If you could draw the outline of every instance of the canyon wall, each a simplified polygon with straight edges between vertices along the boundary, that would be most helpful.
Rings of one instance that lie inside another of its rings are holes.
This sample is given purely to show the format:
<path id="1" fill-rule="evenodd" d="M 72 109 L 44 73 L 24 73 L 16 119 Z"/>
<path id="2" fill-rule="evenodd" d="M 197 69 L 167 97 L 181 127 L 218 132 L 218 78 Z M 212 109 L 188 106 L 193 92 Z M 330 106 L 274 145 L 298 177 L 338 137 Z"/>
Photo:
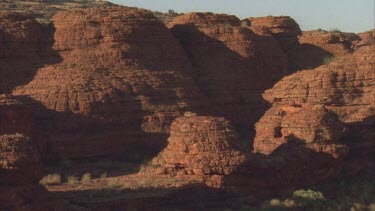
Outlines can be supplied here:
<path id="1" fill-rule="evenodd" d="M 249 18 L 242 21 L 231 15 L 207 13 L 190 13 L 176 17 L 166 26 L 149 11 L 124 7 L 62 11 L 53 17 L 51 25 L 42 25 L 26 14 L 0 13 L 0 100 L 1 172 L 6 181 L 3 185 L 34 185 L 40 179 L 42 160 L 125 157 L 134 153 L 153 162 L 157 172 L 174 176 L 181 174 L 201 177 L 208 186 L 218 187 L 233 175 L 241 175 L 242 179 L 276 184 L 280 182 L 302 185 L 315 184 L 334 178 L 338 175 L 344 162 L 351 156 L 362 162 L 374 152 L 374 71 L 375 51 L 371 31 L 357 35 L 349 33 L 318 31 L 303 32 L 291 17 L 277 17 Z"/>
<path id="2" fill-rule="evenodd" d="M 165 136 L 168 132 L 171 121 L 187 110 L 197 110 L 205 104 L 205 100 L 189 75 L 191 66 L 182 48 L 165 26 L 148 11 L 133 8 L 114 7 L 106 9 L 92 9 L 57 13 L 52 20 L 55 31 L 51 32 L 55 41 L 51 50 L 60 57 L 58 62 L 38 69 L 33 79 L 26 85 L 15 88 L 13 94 L 19 96 L 26 96 L 33 101 L 31 105 L 38 115 L 50 141 L 49 150 L 50 154 L 64 159 L 122 154 L 128 151 L 136 150 L 137 147 L 153 150 L 161 148 L 165 143 Z"/>

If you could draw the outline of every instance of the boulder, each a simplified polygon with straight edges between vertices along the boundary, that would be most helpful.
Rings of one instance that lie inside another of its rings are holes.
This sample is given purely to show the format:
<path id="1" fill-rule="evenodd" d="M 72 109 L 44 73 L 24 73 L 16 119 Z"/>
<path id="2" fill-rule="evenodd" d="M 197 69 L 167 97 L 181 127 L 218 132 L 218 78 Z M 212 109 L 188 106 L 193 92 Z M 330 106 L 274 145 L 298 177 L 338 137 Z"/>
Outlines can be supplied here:
<path id="1" fill-rule="evenodd" d="M 238 136 L 230 122 L 221 117 L 201 116 L 193 116 L 188 115 L 178 118 L 174 121 L 171 127 L 171 134 L 168 140 L 168 145 L 151 163 L 158 168 L 158 172 L 166 174 L 180 174 L 193 175 L 201 177 L 213 177 L 213 180 L 218 181 L 217 176 L 236 174 L 239 170 L 246 160 L 246 156 L 239 150 Z M 215 181 L 213 184 L 217 184 Z"/>

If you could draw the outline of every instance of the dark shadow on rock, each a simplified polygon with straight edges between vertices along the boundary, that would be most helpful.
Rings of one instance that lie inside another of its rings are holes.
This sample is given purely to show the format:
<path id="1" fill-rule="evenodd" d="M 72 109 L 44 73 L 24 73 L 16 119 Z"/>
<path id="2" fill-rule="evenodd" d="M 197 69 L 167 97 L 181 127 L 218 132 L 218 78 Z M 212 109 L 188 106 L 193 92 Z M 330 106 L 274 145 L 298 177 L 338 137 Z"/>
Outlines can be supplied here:
<path id="1" fill-rule="evenodd" d="M 138 101 L 132 96 L 122 93 L 117 94 L 121 96 L 112 96 L 122 100 L 116 102 L 119 104 L 99 104 L 93 105 L 93 109 L 97 111 L 97 116 L 83 115 L 75 114 L 69 111 L 63 112 L 57 112 L 46 108 L 39 102 L 26 96 L 18 96 L 17 98 L 33 111 L 37 122 L 43 133 L 47 141 L 47 174 L 62 171 L 66 178 L 70 175 L 82 175 L 86 173 L 98 174 L 105 173 L 109 176 L 115 176 L 138 172 L 141 165 L 146 163 L 158 154 L 166 145 L 167 134 L 149 134 L 140 127 L 145 113 L 141 108 Z M 111 102 L 111 99 L 106 99 L 105 102 Z M 105 114 L 111 117 L 105 117 Z M 123 106 L 124 102 L 127 106 Z"/>
<path id="2" fill-rule="evenodd" d="M 54 41 L 53 35 L 55 30 L 52 25 L 43 25 L 36 22 L 40 30 L 40 36 L 36 42 L 37 43 L 26 43 L 29 41 L 17 40 L 12 35 L 0 30 L 0 33 L 5 40 L 3 44 L 0 47 L 3 48 L 0 52 L 0 93 L 10 93 L 15 87 L 27 84 L 33 79 L 39 69 L 46 65 L 56 64 L 61 61 L 59 54 L 54 50 L 52 48 Z"/>
<path id="3" fill-rule="evenodd" d="M 266 41 L 261 44 L 256 42 L 266 38 L 252 32 L 249 28 L 245 27 L 240 28 L 241 33 L 253 46 L 254 55 L 245 57 L 232 50 L 223 42 L 208 36 L 201 31 L 193 24 L 183 24 L 179 25 L 175 25 L 171 30 L 184 48 L 192 63 L 193 71 L 191 74 L 199 88 L 210 101 L 210 108 L 203 112 L 204 115 L 223 116 L 232 122 L 241 137 L 240 138 L 244 144 L 244 150 L 251 150 L 255 132 L 253 127 L 256 122 L 263 116 L 264 112 L 270 108 L 270 104 L 262 98 L 263 91 L 270 88 L 278 81 L 287 74 L 286 67 L 286 60 L 283 68 L 283 64 L 277 64 L 276 67 L 272 66 L 266 58 L 261 48 L 269 47 Z M 222 26 L 223 30 L 233 30 L 232 26 L 226 27 Z M 215 30 L 215 27 L 205 29 Z"/>
<path id="4" fill-rule="evenodd" d="M 224 184 L 235 187 L 245 193 L 252 189 L 264 189 L 271 190 L 281 195 L 287 195 L 294 189 L 313 185 L 333 179 L 339 174 L 342 168 L 342 158 L 335 158 L 332 154 L 324 152 L 317 152 L 307 146 L 304 140 L 299 139 L 293 135 L 288 137 L 287 143 L 281 145 L 268 155 L 257 153 L 248 154 L 248 160 L 239 170 L 237 174 L 229 175 L 224 178 Z"/>
<path id="5" fill-rule="evenodd" d="M 375 165 L 373 161 L 375 158 L 374 156 L 375 152 L 375 142 L 374 144 L 375 136 L 375 114 L 364 119 L 363 121 L 346 124 L 346 129 L 341 140 L 345 144 L 349 147 L 349 151 L 347 156 L 344 161 L 345 165 L 342 177 L 354 177 L 362 172 L 370 169 L 375 170 Z"/>
<path id="6" fill-rule="evenodd" d="M 298 44 L 295 48 L 289 51 L 289 58 L 290 68 L 291 72 L 295 72 L 300 70 L 313 69 L 318 67 L 324 64 L 328 64 L 333 58 L 333 54 L 317 46 L 310 44 Z"/>

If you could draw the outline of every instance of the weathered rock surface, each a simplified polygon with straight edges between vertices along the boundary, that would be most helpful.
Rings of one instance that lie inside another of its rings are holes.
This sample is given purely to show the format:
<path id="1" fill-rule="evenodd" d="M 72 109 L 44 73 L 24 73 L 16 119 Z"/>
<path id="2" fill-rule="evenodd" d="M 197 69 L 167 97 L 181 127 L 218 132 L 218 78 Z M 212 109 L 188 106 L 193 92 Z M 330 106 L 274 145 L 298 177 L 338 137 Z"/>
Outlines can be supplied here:
<path id="1" fill-rule="evenodd" d="M 171 135 L 168 140 L 168 146 L 151 162 L 158 167 L 158 172 L 166 174 L 182 174 L 213 177 L 213 180 L 218 180 L 217 176 L 235 174 L 243 163 L 246 161 L 246 157 L 239 149 L 238 140 L 238 136 L 230 122 L 221 117 L 200 116 L 190 115 L 183 117 L 177 118 L 173 123 L 171 127 Z"/>
<path id="2" fill-rule="evenodd" d="M 42 56 L 47 53 L 46 48 L 50 41 L 48 37 L 43 37 L 44 31 L 43 27 L 31 17 L 27 15 L 12 13 L 6 13 L 0 12 L 0 78 L 2 79 L 0 82 L 0 93 L 9 93 L 15 86 L 22 85 L 30 81 L 34 75 L 36 69 L 54 58 L 46 58 Z M 50 54 L 49 56 L 54 56 Z"/>
<path id="3" fill-rule="evenodd" d="M 265 154 L 270 154 L 280 146 L 289 142 L 289 141 L 302 142 L 306 144 L 312 144 L 315 148 L 315 144 L 328 145 L 337 143 L 343 133 L 343 126 L 342 124 L 333 113 L 330 113 L 324 108 L 315 107 L 307 105 L 302 105 L 301 107 L 287 106 L 274 107 L 267 111 L 263 118 L 256 124 L 257 135 L 254 142 L 254 148 L 255 152 L 259 152 Z"/>
<path id="4" fill-rule="evenodd" d="M 272 88 L 264 93 L 264 98 L 269 102 L 287 105 L 297 105 L 302 103 L 306 103 L 314 105 L 323 105 L 337 114 L 340 120 L 345 123 L 360 122 L 364 119 L 374 114 L 374 107 L 375 103 L 374 99 L 375 91 L 374 86 L 375 70 L 374 72 L 375 59 L 374 46 L 362 47 L 352 55 L 340 58 L 336 60 L 328 65 L 324 65 L 314 70 L 306 70 L 298 72 L 290 76 L 285 77 Z"/>
<path id="5" fill-rule="evenodd" d="M 272 108 L 268 110 L 256 126 L 257 134 L 254 143 L 254 151 L 267 155 L 263 162 L 252 161 L 253 168 L 265 169 L 271 172 L 275 169 L 282 177 L 289 178 L 291 183 L 304 184 L 314 184 L 336 176 L 348 151 L 353 155 L 361 150 L 363 156 L 357 156 L 361 160 L 375 150 L 373 141 L 374 135 L 370 128 L 374 126 L 373 118 L 375 109 L 374 101 L 375 91 L 374 83 L 375 79 L 374 70 L 374 47 L 370 46 L 361 48 L 352 55 L 342 57 L 328 65 L 324 65 L 313 70 L 300 71 L 290 76 L 285 77 L 272 88 L 264 93 L 264 98 L 273 104 Z"/>
<path id="6" fill-rule="evenodd" d="M 241 25 L 241 21 L 235 16 L 234 15 L 220 14 L 215 14 L 210 12 L 202 13 L 196 12 L 192 12 L 194 13 L 188 13 L 175 18 L 168 24 L 168 27 L 171 28 L 177 25 L 187 25 L 189 24 L 194 25 L 198 27 L 208 27 L 218 25 L 239 26 Z"/>
<path id="7" fill-rule="evenodd" d="M 32 106 L 39 114 L 43 127 L 51 141 L 51 154 L 66 158 L 88 157 L 104 155 L 122 154 L 127 150 L 132 150 L 136 146 L 152 148 L 160 148 L 162 144 L 157 135 L 168 134 L 170 122 L 188 109 L 193 110 L 205 103 L 189 74 L 191 66 L 183 50 L 165 26 L 149 11 L 132 8 L 114 7 L 105 9 L 92 9 L 64 12 L 59 13 L 53 17 L 52 21 L 56 30 L 54 34 L 55 41 L 53 48 L 61 57 L 62 62 L 39 69 L 33 80 L 27 85 L 15 89 L 14 94 L 28 96 L 42 105 Z M 154 138 L 150 140 L 146 133 L 154 134 Z M 40 107 L 45 107 L 50 111 L 42 112 Z"/>
<path id="8" fill-rule="evenodd" d="M 35 125 L 31 112 L 25 108 L 19 100 L 9 95 L 0 95 L 0 186 L 0 210 L 67 210 L 67 204 L 52 197 L 42 186 L 38 184 L 43 175 L 42 153 L 45 148 L 45 143 L 42 138 Z"/>
<path id="9" fill-rule="evenodd" d="M 193 64 L 193 76 L 202 92 L 208 97 L 212 105 L 212 114 L 215 116 L 224 116 L 233 122 L 235 125 L 243 128 L 257 120 L 259 116 L 267 107 L 261 97 L 261 93 L 285 74 L 287 64 L 287 60 L 280 47 L 272 37 L 268 36 L 258 35 L 253 32 L 247 27 L 241 27 L 240 21 L 236 18 L 232 16 L 208 13 L 189 13 L 174 19 L 169 25 L 176 38 L 179 40 L 187 52 Z M 273 49 L 272 54 L 268 54 L 271 48 Z"/>
<path id="10" fill-rule="evenodd" d="M 260 17 L 252 18 L 245 19 L 251 29 L 255 31 L 262 31 L 270 34 L 277 40 L 283 51 L 286 55 L 288 60 L 288 72 L 290 73 L 301 68 L 297 62 L 300 62 L 299 58 L 295 58 L 300 54 L 296 53 L 299 45 L 298 37 L 302 35 L 302 32 L 298 24 L 295 20 L 288 16 L 268 16 L 264 17 Z"/>
<path id="11" fill-rule="evenodd" d="M 359 41 L 354 43 L 354 48 L 357 49 L 363 46 L 374 45 L 375 43 L 375 29 L 371 30 L 366 32 L 360 33 L 357 35 L 362 39 Z"/>
<path id="12" fill-rule="evenodd" d="M 302 34 L 301 30 L 299 26 L 295 21 L 295 20 L 291 18 L 288 16 L 266 16 L 268 17 L 247 18 L 250 22 L 250 28 L 257 27 L 265 28 L 271 31 L 272 34 L 278 37 L 296 37 Z"/>
<path id="13" fill-rule="evenodd" d="M 29 138 L 35 143 L 38 150 L 41 155 L 44 155 L 46 151 L 46 141 L 39 129 L 32 113 L 20 100 L 10 95 L 0 95 L 0 135 L 9 134 L 20 134 L 24 135 Z"/>
<path id="14" fill-rule="evenodd" d="M 360 40 L 360 37 L 354 34 L 345 33 L 341 32 L 318 30 L 311 31 L 305 31 L 302 35 L 299 40 L 301 44 L 309 44 L 317 46 L 327 51 L 333 55 L 331 56 L 342 56 L 350 54 L 352 50 L 352 42 Z"/>
<path id="15" fill-rule="evenodd" d="M 1 148 L 0 153 L 0 171 L 2 179 L 0 183 L 4 184 L 21 185 L 33 183 L 37 183 L 41 179 L 42 175 L 42 166 L 40 154 L 36 145 L 30 138 L 21 134 L 5 134 L 0 136 L 0 144 Z"/>
<path id="16" fill-rule="evenodd" d="M 347 154 L 348 147 L 338 142 L 343 135 L 344 125 L 340 122 L 335 114 L 320 106 L 301 105 L 297 107 L 291 106 L 275 106 L 266 112 L 264 116 L 256 125 L 256 136 L 254 142 L 254 151 L 267 156 L 256 157 L 250 161 L 250 166 L 255 169 L 260 169 L 265 172 L 269 172 L 266 178 L 270 175 L 275 175 L 270 184 L 272 184 L 276 181 L 283 181 L 283 185 L 310 185 L 322 182 L 328 179 L 335 178 L 340 171 L 342 167 L 343 160 Z"/>

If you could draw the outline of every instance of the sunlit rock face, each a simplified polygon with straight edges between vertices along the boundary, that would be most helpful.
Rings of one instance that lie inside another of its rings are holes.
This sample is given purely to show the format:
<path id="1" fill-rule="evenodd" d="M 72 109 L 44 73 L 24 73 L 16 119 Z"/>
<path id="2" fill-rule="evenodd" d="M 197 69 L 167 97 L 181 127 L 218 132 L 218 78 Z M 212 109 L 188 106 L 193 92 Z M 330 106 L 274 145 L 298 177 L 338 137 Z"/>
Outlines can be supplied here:
<path id="1" fill-rule="evenodd" d="M 35 77 L 26 85 L 17 87 L 12 93 L 18 96 L 24 96 L 29 97 L 31 106 L 37 112 L 43 128 L 50 140 L 50 155 L 63 159 L 116 155 L 120 156 L 128 151 L 147 149 L 158 151 L 165 143 L 171 122 L 177 117 L 182 115 L 185 110 L 198 110 L 206 103 L 189 74 L 191 67 L 190 63 L 181 47 L 166 27 L 149 11 L 134 8 L 118 7 L 110 8 L 90 9 L 60 12 L 51 19 L 54 27 L 53 35 L 54 43 L 51 50 L 58 55 L 59 61 L 36 70 Z"/>

